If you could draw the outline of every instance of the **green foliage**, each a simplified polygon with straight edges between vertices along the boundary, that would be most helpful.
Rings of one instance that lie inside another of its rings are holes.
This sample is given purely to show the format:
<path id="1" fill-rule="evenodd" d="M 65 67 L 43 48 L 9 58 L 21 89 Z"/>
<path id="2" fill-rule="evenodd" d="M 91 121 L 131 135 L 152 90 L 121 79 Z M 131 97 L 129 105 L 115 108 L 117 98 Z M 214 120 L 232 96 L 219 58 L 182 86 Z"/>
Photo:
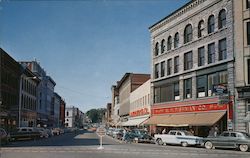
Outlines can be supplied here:
<path id="1" fill-rule="evenodd" d="M 104 117 L 106 109 L 102 108 L 98 108 L 100 109 L 92 109 L 88 111 L 86 112 L 88 113 L 86 113 L 88 117 L 92 120 L 92 123 L 98 123 L 102 122 L 102 118 Z"/>

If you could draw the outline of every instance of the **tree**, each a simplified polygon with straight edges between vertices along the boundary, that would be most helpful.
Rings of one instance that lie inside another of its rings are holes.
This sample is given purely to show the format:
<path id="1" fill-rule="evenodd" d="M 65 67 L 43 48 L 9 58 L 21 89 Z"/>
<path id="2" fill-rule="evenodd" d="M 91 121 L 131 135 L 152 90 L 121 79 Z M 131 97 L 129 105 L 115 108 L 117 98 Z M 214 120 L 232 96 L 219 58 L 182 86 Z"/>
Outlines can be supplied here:
<path id="1" fill-rule="evenodd" d="M 92 123 L 100 123 L 101 122 L 106 110 L 107 109 L 101 108 L 97 109 L 92 109 L 88 111 L 86 112 L 88 113 L 86 113 L 88 117 L 92 120 Z"/>

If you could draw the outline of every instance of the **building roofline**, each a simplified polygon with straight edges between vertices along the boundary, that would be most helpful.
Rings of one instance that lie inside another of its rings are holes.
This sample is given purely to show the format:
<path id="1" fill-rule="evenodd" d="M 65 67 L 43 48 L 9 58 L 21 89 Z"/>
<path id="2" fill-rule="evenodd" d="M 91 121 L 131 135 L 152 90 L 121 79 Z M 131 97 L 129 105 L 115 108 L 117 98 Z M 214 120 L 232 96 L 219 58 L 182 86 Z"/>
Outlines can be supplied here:
<path id="1" fill-rule="evenodd" d="M 160 23 L 169 18 L 173 15 L 179 11 L 183 9 L 196 0 L 191 0 L 176 10 L 171 13 L 167 16 L 157 22 L 149 27 L 148 29 L 150 30 L 151 29 Z"/>

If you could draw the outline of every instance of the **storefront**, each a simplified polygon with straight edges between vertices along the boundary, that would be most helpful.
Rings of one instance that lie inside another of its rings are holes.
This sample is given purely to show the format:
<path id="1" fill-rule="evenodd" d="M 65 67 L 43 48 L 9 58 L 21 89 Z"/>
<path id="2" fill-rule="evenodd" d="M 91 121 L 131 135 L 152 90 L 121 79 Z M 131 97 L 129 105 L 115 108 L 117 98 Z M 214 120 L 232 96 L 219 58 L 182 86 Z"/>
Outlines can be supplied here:
<path id="1" fill-rule="evenodd" d="M 229 127 L 229 122 L 232 122 L 232 107 L 231 103 L 227 104 L 218 104 L 218 97 L 214 98 L 200 100 L 181 102 L 175 104 L 165 105 L 153 106 L 151 110 L 152 115 L 149 120 L 146 121 L 145 124 L 150 125 L 150 129 L 151 133 L 161 133 L 164 128 L 167 132 L 172 129 L 180 129 L 193 131 L 195 135 L 202 136 L 208 136 L 209 132 L 212 128 L 218 128 L 219 132 L 227 130 L 232 130 L 230 125 Z"/>

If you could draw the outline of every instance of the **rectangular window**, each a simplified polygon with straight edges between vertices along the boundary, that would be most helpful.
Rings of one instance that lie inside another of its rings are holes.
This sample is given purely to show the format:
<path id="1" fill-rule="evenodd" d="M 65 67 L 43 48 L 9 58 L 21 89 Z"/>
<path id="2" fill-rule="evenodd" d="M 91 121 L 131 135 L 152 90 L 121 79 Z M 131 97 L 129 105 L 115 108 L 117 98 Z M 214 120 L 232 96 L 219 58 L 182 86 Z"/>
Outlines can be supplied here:
<path id="1" fill-rule="evenodd" d="M 193 64 L 193 60 L 192 51 L 189 52 L 184 54 L 184 70 L 187 70 L 192 69 Z"/>
<path id="2" fill-rule="evenodd" d="M 209 74 L 208 77 L 208 84 L 207 82 L 208 88 L 208 96 L 210 96 L 214 95 L 213 92 L 213 86 L 217 84 L 217 77 L 216 73 L 212 74 Z"/>
<path id="3" fill-rule="evenodd" d="M 216 44 L 212 43 L 208 45 L 208 64 L 216 62 L 215 61 L 215 45 Z"/>
<path id="4" fill-rule="evenodd" d="M 221 84 L 227 84 L 228 82 L 228 72 L 226 71 L 221 71 L 223 72 L 219 72 L 219 76 L 218 80 L 219 78 L 218 83 Z"/>
<path id="5" fill-rule="evenodd" d="M 165 61 L 161 62 L 161 77 L 164 77 L 165 75 Z"/>
<path id="6" fill-rule="evenodd" d="M 246 0 L 246 7 L 247 9 L 250 8 L 250 0 Z"/>
<path id="7" fill-rule="evenodd" d="M 160 102 L 166 102 L 167 100 L 167 87 L 160 87 Z"/>
<path id="8" fill-rule="evenodd" d="M 219 40 L 219 60 L 223 60 L 227 58 L 227 50 L 226 37 L 225 39 Z"/>
<path id="9" fill-rule="evenodd" d="M 247 45 L 250 45 L 250 22 L 247 22 Z"/>
<path id="10" fill-rule="evenodd" d="M 205 63 L 205 48 L 204 47 L 200 47 L 199 49 L 198 47 L 198 66 L 203 66 Z"/>
<path id="11" fill-rule="evenodd" d="M 176 56 L 174 59 L 174 73 L 178 73 L 179 71 L 179 56 Z"/>
<path id="12" fill-rule="evenodd" d="M 159 78 L 159 64 L 155 64 L 155 79 Z"/>
<path id="13" fill-rule="evenodd" d="M 155 87 L 154 90 L 154 103 L 159 103 L 160 101 L 160 88 L 159 87 Z"/>
<path id="14" fill-rule="evenodd" d="M 167 75 L 171 75 L 172 69 L 172 59 L 168 59 L 167 62 Z"/>
<path id="15" fill-rule="evenodd" d="M 197 95 L 198 99 L 200 97 L 205 97 L 206 95 L 206 88 L 207 86 L 206 75 L 202 76 L 197 77 Z"/>
<path id="16" fill-rule="evenodd" d="M 174 83 L 174 100 L 180 100 L 179 89 L 179 82 L 175 82 L 177 83 Z"/>
<path id="17" fill-rule="evenodd" d="M 188 78 L 190 79 L 185 79 L 184 82 L 184 98 L 187 99 L 192 98 L 192 78 Z"/>
<path id="18" fill-rule="evenodd" d="M 248 100 L 247 103 L 247 111 L 250 112 L 250 100 Z"/>

